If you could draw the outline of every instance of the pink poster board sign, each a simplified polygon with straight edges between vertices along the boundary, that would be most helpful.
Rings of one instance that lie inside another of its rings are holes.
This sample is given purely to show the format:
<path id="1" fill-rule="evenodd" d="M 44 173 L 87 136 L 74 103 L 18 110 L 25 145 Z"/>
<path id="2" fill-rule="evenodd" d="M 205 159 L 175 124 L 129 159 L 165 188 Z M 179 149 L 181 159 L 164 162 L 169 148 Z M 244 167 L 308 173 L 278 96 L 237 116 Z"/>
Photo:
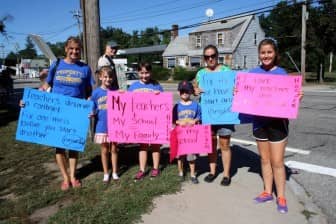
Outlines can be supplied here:
<path id="1" fill-rule="evenodd" d="M 272 117 L 288 118 L 293 119 L 297 118 L 299 103 L 298 95 L 301 90 L 302 76 L 276 75 L 271 75 L 248 73 L 238 72 L 237 74 L 235 88 L 237 89 L 233 100 L 232 111 L 242 113 Z"/>
<path id="2" fill-rule="evenodd" d="M 128 92 L 120 93 L 117 91 L 109 91 L 108 94 L 107 104 L 108 122 L 108 135 L 110 140 L 115 142 L 130 143 L 164 144 L 169 143 L 170 133 L 172 126 L 172 106 L 173 98 L 172 93 L 159 93 L 161 94 L 138 92 Z"/>
<path id="3" fill-rule="evenodd" d="M 172 137 L 175 139 L 171 141 L 171 154 L 175 156 L 185 155 L 190 154 L 199 154 L 210 153 L 212 152 L 211 129 L 211 125 L 195 125 L 191 126 L 175 126 Z"/>

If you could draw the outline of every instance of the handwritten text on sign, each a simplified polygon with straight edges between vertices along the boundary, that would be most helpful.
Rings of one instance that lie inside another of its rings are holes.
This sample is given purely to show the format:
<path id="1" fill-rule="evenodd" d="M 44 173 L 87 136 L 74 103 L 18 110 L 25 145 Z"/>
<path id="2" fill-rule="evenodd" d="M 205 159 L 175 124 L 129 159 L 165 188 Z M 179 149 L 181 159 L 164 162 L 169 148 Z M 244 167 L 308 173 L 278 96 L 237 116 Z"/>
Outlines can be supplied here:
<path id="1" fill-rule="evenodd" d="M 302 76 L 274 75 L 256 74 L 248 73 L 237 73 L 236 86 L 237 91 L 235 95 L 232 110 L 238 112 L 256 115 L 295 119 L 297 116 L 299 104 L 298 94 L 300 93 L 301 89 Z"/>
<path id="2" fill-rule="evenodd" d="M 172 93 L 160 93 L 160 94 L 136 92 L 129 92 L 121 93 L 114 91 L 108 91 L 108 100 L 107 104 L 108 108 L 108 133 L 110 141 L 129 143 L 156 143 L 160 144 L 169 143 L 170 132 L 172 124 Z"/>
<path id="3" fill-rule="evenodd" d="M 232 71 L 226 71 L 224 72 L 218 72 L 204 73 L 200 78 L 200 87 L 204 92 L 201 96 L 201 101 L 202 123 L 205 124 L 239 124 L 240 122 L 238 118 L 239 114 L 231 111 L 231 109 L 233 98 L 233 91 L 235 76 L 236 73 Z"/>
<path id="4" fill-rule="evenodd" d="M 23 100 L 25 103 L 25 107 L 21 109 L 18 124 L 16 135 L 16 139 L 18 140 L 35 143 L 79 151 L 84 151 L 89 123 L 88 115 L 92 108 L 91 102 L 89 101 L 46 92 L 26 88 L 24 91 Z"/>
<path id="5" fill-rule="evenodd" d="M 192 126 L 186 126 L 182 127 L 180 126 L 176 126 L 175 128 L 177 132 L 177 156 L 191 154 L 196 154 L 211 153 L 212 151 L 211 130 L 211 126 L 209 125 L 194 125 Z"/>

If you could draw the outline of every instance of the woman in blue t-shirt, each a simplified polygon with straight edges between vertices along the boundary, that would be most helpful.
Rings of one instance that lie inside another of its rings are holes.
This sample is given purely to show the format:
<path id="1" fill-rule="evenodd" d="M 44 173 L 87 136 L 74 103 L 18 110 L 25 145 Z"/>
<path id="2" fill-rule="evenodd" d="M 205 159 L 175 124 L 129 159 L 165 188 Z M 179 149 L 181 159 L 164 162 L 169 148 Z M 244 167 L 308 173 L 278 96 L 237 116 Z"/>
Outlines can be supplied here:
<path id="1" fill-rule="evenodd" d="M 66 57 L 58 62 L 53 63 L 49 70 L 48 76 L 46 82 L 42 88 L 46 90 L 52 87 L 51 92 L 82 99 L 87 98 L 91 95 L 92 86 L 95 84 L 94 79 L 92 75 L 90 67 L 86 64 L 80 61 L 81 55 L 81 47 L 82 47 L 80 39 L 76 37 L 69 37 L 66 42 L 65 47 Z M 56 148 L 56 161 L 63 177 L 63 181 L 61 185 L 62 190 L 67 190 L 71 187 L 76 188 L 81 187 L 81 183 L 75 176 L 78 157 L 78 152 L 76 151 L 69 150 L 69 173 L 67 169 L 66 149 Z"/>

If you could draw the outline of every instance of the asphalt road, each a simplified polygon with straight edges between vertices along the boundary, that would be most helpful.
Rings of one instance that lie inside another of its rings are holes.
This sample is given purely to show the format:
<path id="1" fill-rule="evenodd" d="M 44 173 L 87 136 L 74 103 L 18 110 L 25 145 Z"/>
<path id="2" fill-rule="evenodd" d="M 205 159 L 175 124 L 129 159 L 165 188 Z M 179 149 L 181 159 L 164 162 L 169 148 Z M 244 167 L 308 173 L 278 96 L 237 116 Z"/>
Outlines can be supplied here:
<path id="1" fill-rule="evenodd" d="M 301 103 L 299 113 L 298 119 L 290 121 L 290 131 L 288 143 L 289 150 L 286 152 L 285 161 L 290 164 L 301 162 L 292 169 L 299 173 L 291 175 L 306 191 L 312 198 L 313 202 L 322 209 L 323 213 L 328 217 L 328 222 L 332 224 L 336 223 L 336 162 L 336 102 L 336 87 L 332 88 L 325 86 L 306 86 L 304 90 L 305 95 Z M 251 124 L 236 125 L 236 131 L 232 137 L 239 142 L 232 141 L 233 145 L 242 143 L 252 151 L 257 152 L 256 147 L 249 143 L 254 143 L 251 133 Z M 170 91 L 174 92 L 174 102 L 178 101 L 177 84 L 163 84 L 165 91 Z M 311 168 L 310 165 L 316 165 Z"/>

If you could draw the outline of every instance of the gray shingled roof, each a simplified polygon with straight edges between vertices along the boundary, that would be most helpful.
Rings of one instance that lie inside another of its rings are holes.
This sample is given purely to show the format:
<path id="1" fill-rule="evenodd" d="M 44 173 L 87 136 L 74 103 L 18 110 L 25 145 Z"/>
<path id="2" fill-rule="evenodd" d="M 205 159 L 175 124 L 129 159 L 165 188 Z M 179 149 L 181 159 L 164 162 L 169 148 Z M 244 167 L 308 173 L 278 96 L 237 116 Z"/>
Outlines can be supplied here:
<path id="1" fill-rule="evenodd" d="M 153 53 L 159 53 L 165 51 L 165 50 L 167 47 L 167 45 L 154 45 L 152 46 L 143 47 L 135 48 L 121 49 L 117 52 L 120 53 L 117 55 L 123 55 L 136 54 Z"/>
<path id="2" fill-rule="evenodd" d="M 198 27 L 193 31 L 190 33 L 195 33 L 200 32 L 217 30 L 224 29 L 230 29 L 240 24 L 253 17 L 254 16 L 246 16 L 244 17 L 243 17 L 235 19 L 236 18 L 230 19 L 223 19 L 216 22 L 211 22 L 208 24 L 202 25 Z M 227 21 L 223 23 L 221 21 Z"/>
<path id="3" fill-rule="evenodd" d="M 187 55 L 189 50 L 188 47 L 189 37 L 181 37 L 179 36 L 174 39 L 174 40 L 170 42 L 163 54 L 163 56 L 172 56 L 183 55 Z"/>

